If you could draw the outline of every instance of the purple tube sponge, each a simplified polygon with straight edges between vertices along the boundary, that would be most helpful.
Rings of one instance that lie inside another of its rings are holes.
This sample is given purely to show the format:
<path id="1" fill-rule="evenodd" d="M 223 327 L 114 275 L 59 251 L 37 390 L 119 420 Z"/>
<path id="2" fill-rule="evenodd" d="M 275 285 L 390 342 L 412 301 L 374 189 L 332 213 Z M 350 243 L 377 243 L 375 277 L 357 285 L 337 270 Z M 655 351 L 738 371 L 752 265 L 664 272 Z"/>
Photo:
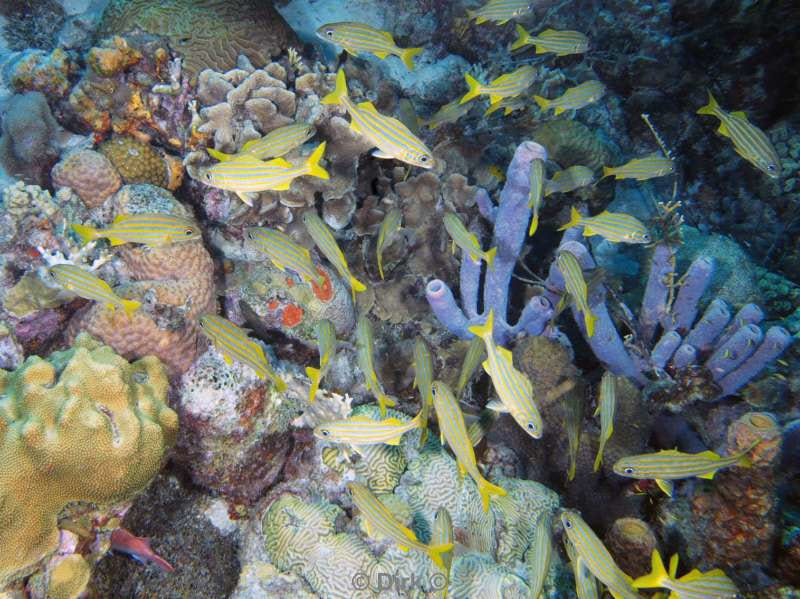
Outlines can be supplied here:
<path id="1" fill-rule="evenodd" d="M 688 331 L 697 315 L 699 302 L 709 285 L 714 271 L 714 264 L 711 258 L 701 256 L 693 261 L 684 277 L 684 281 L 681 286 L 672 308 L 671 315 L 671 326 L 665 323 L 665 328 L 677 330 L 680 334 L 684 334 Z"/>
<path id="2" fill-rule="evenodd" d="M 739 367 L 732 371 L 719 381 L 722 391 L 721 396 L 723 397 L 734 393 L 757 375 L 769 364 L 775 360 L 788 348 L 792 341 L 792 336 L 787 330 L 781 327 L 771 327 L 767 332 L 762 343 L 754 353 L 742 363 Z"/>

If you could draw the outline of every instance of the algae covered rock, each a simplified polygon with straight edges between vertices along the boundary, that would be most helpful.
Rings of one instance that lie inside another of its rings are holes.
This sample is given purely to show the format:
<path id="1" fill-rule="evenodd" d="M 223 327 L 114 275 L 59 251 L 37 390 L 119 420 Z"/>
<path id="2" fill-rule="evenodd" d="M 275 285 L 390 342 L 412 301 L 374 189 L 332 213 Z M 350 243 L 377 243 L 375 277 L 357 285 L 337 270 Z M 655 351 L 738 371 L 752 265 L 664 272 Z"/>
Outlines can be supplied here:
<path id="1" fill-rule="evenodd" d="M 85 335 L 80 335 L 70 349 L 52 354 L 46 359 L 31 356 L 16 371 L 0 371 L 0 547 L 0 585 L 33 571 L 42 560 L 57 548 L 59 541 L 58 514 L 68 504 L 74 502 L 109 504 L 127 500 L 145 488 L 161 466 L 165 451 L 174 444 L 178 426 L 177 414 L 165 404 L 168 383 L 161 362 L 151 355 L 130 364 L 110 348 Z"/>

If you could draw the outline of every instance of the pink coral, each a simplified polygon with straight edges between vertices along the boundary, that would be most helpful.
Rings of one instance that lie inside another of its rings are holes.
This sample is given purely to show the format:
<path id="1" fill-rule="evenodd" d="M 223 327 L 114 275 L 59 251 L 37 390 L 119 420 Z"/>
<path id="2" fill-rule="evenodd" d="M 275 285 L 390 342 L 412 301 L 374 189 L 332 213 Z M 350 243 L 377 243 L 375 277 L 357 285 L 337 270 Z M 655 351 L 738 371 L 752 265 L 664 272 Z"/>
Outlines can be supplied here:
<path id="1" fill-rule="evenodd" d="M 51 173 L 53 181 L 56 185 L 72 188 L 88 208 L 94 208 L 103 204 L 108 197 L 118 190 L 121 185 L 121 178 L 107 157 L 96 151 L 85 149 L 73 152 L 56 164 Z"/>

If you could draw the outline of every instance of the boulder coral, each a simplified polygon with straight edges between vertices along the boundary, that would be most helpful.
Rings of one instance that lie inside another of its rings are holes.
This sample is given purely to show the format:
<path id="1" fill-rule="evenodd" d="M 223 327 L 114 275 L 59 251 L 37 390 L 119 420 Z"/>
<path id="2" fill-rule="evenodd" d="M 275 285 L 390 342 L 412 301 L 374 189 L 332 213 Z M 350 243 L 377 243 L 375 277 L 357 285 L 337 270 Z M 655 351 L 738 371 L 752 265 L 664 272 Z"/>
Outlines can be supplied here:
<path id="1" fill-rule="evenodd" d="M 110 348 L 86 335 L 80 335 L 70 349 L 52 354 L 46 359 L 31 356 L 15 371 L 0 371 L 0 541 L 0 585 L 32 572 L 59 545 L 58 514 L 71 502 L 88 502 L 107 505 L 128 500 L 145 488 L 160 468 L 165 453 L 174 443 L 178 426 L 177 414 L 165 404 L 168 385 L 162 364 L 152 355 L 130 364 Z"/>

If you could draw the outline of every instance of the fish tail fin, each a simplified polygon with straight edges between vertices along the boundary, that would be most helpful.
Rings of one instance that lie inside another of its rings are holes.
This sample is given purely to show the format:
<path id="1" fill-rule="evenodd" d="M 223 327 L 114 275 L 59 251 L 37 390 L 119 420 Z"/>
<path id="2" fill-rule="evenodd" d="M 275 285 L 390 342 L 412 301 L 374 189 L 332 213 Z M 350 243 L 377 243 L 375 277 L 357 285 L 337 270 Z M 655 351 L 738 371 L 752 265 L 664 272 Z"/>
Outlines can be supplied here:
<path id="1" fill-rule="evenodd" d="M 494 268 L 493 265 L 497 250 L 497 247 L 493 247 L 485 252 L 485 257 L 489 267 L 492 269 Z"/>
<path id="2" fill-rule="evenodd" d="M 484 514 L 488 512 L 490 499 L 490 495 L 503 496 L 507 495 L 507 492 L 502 488 L 496 485 L 494 485 L 485 479 L 481 477 L 478 482 L 479 491 L 481 495 Z"/>
<path id="3" fill-rule="evenodd" d="M 580 212 L 572 205 L 571 211 L 570 221 L 557 230 L 561 231 L 577 226 L 581 218 L 582 218 Z"/>
<path id="4" fill-rule="evenodd" d="M 97 230 L 90 226 L 78 224 L 71 224 L 70 227 L 79 237 L 81 240 L 81 244 L 84 245 L 98 237 Z"/>
<path id="5" fill-rule="evenodd" d="M 212 157 L 221 162 L 230 160 L 233 158 L 233 154 L 228 154 L 217 150 L 213 148 L 206 148 L 206 152 Z"/>
<path id="6" fill-rule="evenodd" d="M 451 551 L 453 548 L 453 543 L 444 543 L 446 544 L 434 545 L 428 545 L 426 552 L 434 563 L 442 570 L 446 570 L 442 559 L 441 554 Z"/>
<path id="7" fill-rule="evenodd" d="M 424 48 L 419 47 L 417 48 L 406 48 L 401 51 L 401 59 L 405 65 L 409 70 L 413 70 L 414 66 L 413 60 L 415 56 L 416 56 L 422 52 Z"/>
<path id="8" fill-rule="evenodd" d="M 326 180 L 330 178 L 329 173 L 319 165 L 319 162 L 322 158 L 324 154 L 326 146 L 326 142 L 324 140 L 312 153 L 306 162 L 306 167 L 309 175 L 317 177 Z"/>
<path id="9" fill-rule="evenodd" d="M 516 27 L 517 36 L 517 40 L 512 44 L 511 49 L 513 51 L 528 44 L 527 43 L 528 32 L 521 25 L 517 24 Z"/>
<path id="10" fill-rule="evenodd" d="M 704 115 L 710 115 L 717 116 L 719 113 L 719 105 L 710 91 L 707 90 L 708 96 L 708 104 L 702 107 L 697 110 L 697 114 Z"/>
<path id="11" fill-rule="evenodd" d="M 321 104 L 338 104 L 345 98 L 348 96 L 346 80 L 344 72 L 341 67 L 337 73 L 335 89 L 321 100 Z"/>
<path id="12" fill-rule="evenodd" d="M 668 574 L 665 568 L 664 564 L 660 555 L 656 549 L 654 548 L 651 559 L 651 573 L 638 578 L 632 583 L 635 588 L 642 588 L 661 587 L 664 580 L 668 579 Z"/>
<path id="13" fill-rule="evenodd" d="M 534 235 L 538 228 L 538 223 L 539 217 L 538 213 L 533 213 L 532 218 L 529 230 L 529 236 L 530 236 Z"/>
<path id="14" fill-rule="evenodd" d="M 131 319 L 134 312 L 141 307 L 141 303 L 139 301 L 131 300 L 122 300 L 121 304 L 125 313 L 129 320 Z"/>
<path id="15" fill-rule="evenodd" d="M 493 310 L 490 310 L 488 316 L 486 320 L 483 324 L 479 325 L 475 325 L 468 328 L 469 332 L 479 337 L 486 339 L 488 337 L 490 340 L 493 333 Z"/>
<path id="16" fill-rule="evenodd" d="M 611 176 L 614 176 L 615 172 L 615 170 L 613 167 L 609 167 L 603 166 L 603 174 L 600 178 L 600 179 Z"/>
<path id="17" fill-rule="evenodd" d="M 385 279 L 383 270 L 382 265 L 382 253 L 378 251 L 377 256 L 377 261 L 379 269 L 379 273 L 382 280 L 384 280 Z"/>
<path id="18" fill-rule="evenodd" d="M 282 392 L 286 391 L 287 387 L 287 383 L 276 374 L 270 371 L 269 375 L 275 387 L 278 392 Z"/>
<path id="19" fill-rule="evenodd" d="M 599 468 L 602 463 L 602 459 L 603 449 L 601 446 L 598 450 L 594 463 L 593 471 L 597 472 Z"/>
<path id="20" fill-rule="evenodd" d="M 593 337 L 594 333 L 594 329 L 597 318 L 595 314 L 589 309 L 587 309 L 584 315 L 585 326 L 589 337 Z"/>
<path id="21" fill-rule="evenodd" d="M 533 97 L 535 101 L 539 106 L 542 110 L 546 110 L 552 102 L 548 99 L 537 95 L 534 95 Z"/>
<path id="22" fill-rule="evenodd" d="M 469 73 L 465 73 L 465 79 L 468 85 L 469 89 L 467 93 L 463 96 L 459 103 L 459 104 L 463 104 L 471 100 L 477 96 L 481 93 L 481 84 L 473 77 Z"/>
<path id="23" fill-rule="evenodd" d="M 309 394 L 309 402 L 314 402 L 317 390 L 318 390 L 321 377 L 321 373 L 320 369 L 315 368 L 308 366 L 310 367 L 306 367 L 306 373 L 310 380 L 311 380 L 311 384 Z"/>

